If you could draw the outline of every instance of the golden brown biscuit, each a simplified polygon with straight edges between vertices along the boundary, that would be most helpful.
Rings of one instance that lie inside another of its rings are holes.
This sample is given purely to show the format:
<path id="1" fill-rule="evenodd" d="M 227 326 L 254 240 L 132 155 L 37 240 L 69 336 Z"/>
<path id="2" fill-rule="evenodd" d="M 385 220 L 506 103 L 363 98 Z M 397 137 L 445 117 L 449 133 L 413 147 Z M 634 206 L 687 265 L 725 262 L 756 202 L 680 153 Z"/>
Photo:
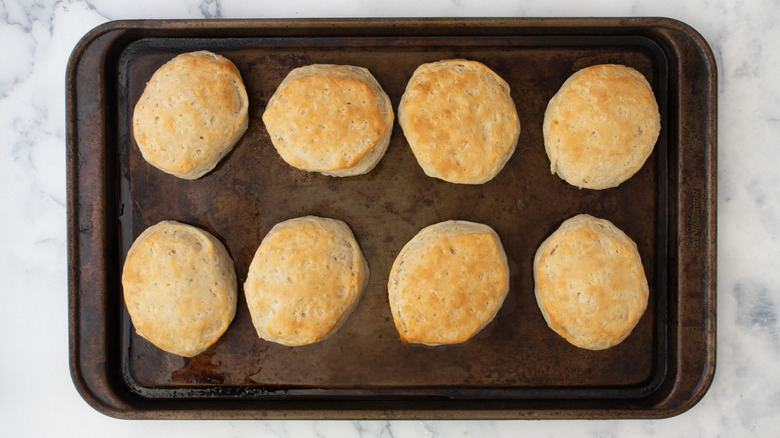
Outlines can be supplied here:
<path id="1" fill-rule="evenodd" d="M 545 148 L 551 163 L 550 169 L 570 184 L 581 188 L 604 189 L 617 186 L 635 174 L 643 165 L 653 150 L 660 131 L 660 116 L 657 103 L 651 87 L 642 74 L 632 68 L 621 65 L 597 65 L 580 70 L 567 79 L 559 90 L 549 102 L 544 116 L 543 129 Z"/>
<path id="2" fill-rule="evenodd" d="M 366 68 L 344 65 L 315 64 L 294 69 L 282 82 L 270 99 L 262 117 L 274 146 L 282 158 L 290 165 L 303 170 L 341 177 L 365 174 L 372 170 L 384 155 L 389 144 L 394 116 L 390 100 L 376 80 Z"/>
<path id="3" fill-rule="evenodd" d="M 456 59 L 424 64 L 418 67 L 411 78 L 401 99 L 398 112 L 399 122 L 413 152 L 426 175 L 454 183 L 469 184 L 482 184 L 494 178 L 503 168 L 515 150 L 520 132 L 520 123 L 508 84 L 485 65 L 474 61 Z"/>
<path id="4" fill-rule="evenodd" d="M 251 263 L 244 287 L 247 302 L 258 336 L 269 341 L 289 346 L 307 345 L 324 340 L 340 328 L 357 305 L 360 297 L 368 282 L 369 270 L 367 263 L 349 227 L 340 220 L 308 216 L 289 220 L 276 224 L 262 241 Z"/>
<path id="5" fill-rule="evenodd" d="M 464 221 L 446 221 L 426 227 L 404 246 L 392 266 L 388 283 L 388 296 L 395 325 L 403 341 L 431 345 L 464 343 L 485 327 L 495 316 L 502 305 L 509 288 L 509 270 L 505 253 L 498 236 L 493 229 L 486 225 Z"/>
<path id="6" fill-rule="evenodd" d="M 123 267 L 122 278 L 124 299 L 133 324 L 138 334 L 162 350 L 181 356 L 192 357 L 204 351 L 216 342 L 227 329 L 236 314 L 237 284 L 233 262 L 223 245 L 211 234 L 192 226 L 172 221 L 164 221 L 146 229 L 134 242 L 129 250 Z"/>
<path id="7" fill-rule="evenodd" d="M 248 97 L 238 69 L 228 59 L 207 51 L 180 54 L 162 66 L 153 74 L 135 108 L 133 116 L 133 130 L 135 139 L 145 160 L 162 171 L 186 179 L 197 179 L 211 171 L 224 156 L 231 151 L 248 127 Z"/>
<path id="8" fill-rule="evenodd" d="M 558 334 L 577 347 L 592 350 L 599 350 L 609 348 L 622 342 L 631 332 L 643 314 L 647 306 L 649 291 L 641 260 L 635 243 L 609 221 L 582 214 L 566 221 L 542 243 L 535 255 L 534 264 L 535 294 L 537 302 L 547 324 Z"/>

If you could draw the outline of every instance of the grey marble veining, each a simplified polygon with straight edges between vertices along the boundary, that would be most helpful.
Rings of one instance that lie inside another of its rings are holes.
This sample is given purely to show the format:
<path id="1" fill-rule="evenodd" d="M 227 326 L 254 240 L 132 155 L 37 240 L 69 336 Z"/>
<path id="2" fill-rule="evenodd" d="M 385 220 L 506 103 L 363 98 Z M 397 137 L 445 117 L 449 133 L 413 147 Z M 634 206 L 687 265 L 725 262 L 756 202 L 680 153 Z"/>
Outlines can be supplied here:
<path id="1" fill-rule="evenodd" d="M 397 0 L 390 2 L 341 1 L 327 2 L 309 0 L 278 2 L 192 0 L 117 2 L 110 1 L 6 0 L 0 4 L 0 203 L 1 233 L 0 276 L 4 282 L 0 329 L 0 415 L 2 436 L 136 436 L 411 437 L 505 437 L 524 436 L 613 437 L 777 436 L 780 425 L 780 246 L 777 241 L 780 230 L 780 82 L 775 77 L 780 69 L 780 3 L 774 0 L 750 1 L 727 0 L 592 2 L 479 1 Z M 670 419 L 647 421 L 497 421 L 442 422 L 260 421 L 239 422 L 121 421 L 107 418 L 86 405 L 76 393 L 68 372 L 64 89 L 65 65 L 74 46 L 89 29 L 110 20 L 133 18 L 203 18 L 322 17 L 328 16 L 666 16 L 682 20 L 697 29 L 711 45 L 718 65 L 719 90 L 718 217 L 718 363 L 713 385 L 703 400 L 686 413 Z"/>

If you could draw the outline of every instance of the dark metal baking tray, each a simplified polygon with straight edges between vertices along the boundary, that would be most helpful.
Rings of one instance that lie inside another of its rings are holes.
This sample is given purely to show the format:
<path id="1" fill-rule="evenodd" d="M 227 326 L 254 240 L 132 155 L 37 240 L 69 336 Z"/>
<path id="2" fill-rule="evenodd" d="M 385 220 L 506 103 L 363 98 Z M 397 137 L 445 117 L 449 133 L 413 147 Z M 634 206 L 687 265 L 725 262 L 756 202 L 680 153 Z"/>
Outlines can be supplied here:
<path id="1" fill-rule="evenodd" d="M 120 418 L 507 419 L 530 418 L 658 418 L 680 414 L 701 399 L 711 382 L 715 368 L 716 134 L 716 66 L 708 45 L 697 32 L 681 22 L 665 18 L 585 19 L 445 19 L 421 19 L 122 21 L 106 23 L 87 34 L 74 49 L 67 70 L 67 154 L 70 365 L 73 379 L 84 400 L 102 413 Z M 371 267 L 370 283 L 358 307 L 336 336 L 315 345 L 293 348 L 265 342 L 256 336 L 240 289 L 237 317 L 217 345 L 188 360 L 159 351 L 134 333 L 121 296 L 120 272 L 129 243 L 146 227 L 167 218 L 200 226 L 221 238 L 233 257 L 241 285 L 256 247 L 275 222 L 309 214 L 338 218 L 350 224 Z M 260 118 L 266 102 L 285 75 L 295 67 L 315 63 L 353 64 L 369 68 L 396 107 L 409 77 L 419 64 L 449 58 L 466 58 L 483 62 L 508 81 L 523 126 L 518 148 L 504 170 L 491 182 L 477 186 L 454 185 L 424 176 L 396 123 L 387 154 L 369 175 L 336 179 L 292 169 L 276 155 Z M 473 220 L 493 226 L 503 241 L 511 269 L 510 292 L 495 320 L 474 338 L 461 345 L 433 347 L 403 344 L 394 329 L 386 295 L 386 277 L 399 248 L 423 227 L 447 219 Z M 649 308 L 630 337 L 614 348 L 597 352 L 576 349 L 547 328 L 534 300 L 531 264 L 536 247 L 564 220 L 581 212 L 609 219 L 637 242 L 651 289 Z M 648 78 L 658 98 L 663 127 L 654 152 L 639 173 L 617 188 L 600 191 L 573 188 L 550 172 L 540 130 L 547 102 L 572 72 L 596 63 L 622 63 L 638 69 Z M 130 131 L 132 110 L 153 70 L 180 52 L 207 49 L 230 58 L 242 73 L 250 99 L 249 131 L 215 170 L 197 181 L 180 180 L 149 167 L 142 159 Z"/>

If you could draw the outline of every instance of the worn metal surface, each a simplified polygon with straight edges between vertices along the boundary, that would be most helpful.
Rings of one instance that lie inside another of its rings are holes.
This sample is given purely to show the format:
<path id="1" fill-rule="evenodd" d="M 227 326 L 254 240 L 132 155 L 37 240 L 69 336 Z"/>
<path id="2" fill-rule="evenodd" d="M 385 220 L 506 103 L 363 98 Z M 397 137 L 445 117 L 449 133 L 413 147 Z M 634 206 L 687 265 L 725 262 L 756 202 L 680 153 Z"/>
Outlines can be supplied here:
<path id="1" fill-rule="evenodd" d="M 715 362 L 715 266 L 716 72 L 708 46 L 693 30 L 678 22 L 662 19 L 381 19 L 361 20 L 138 21 L 109 23 L 88 34 L 73 52 L 67 73 L 70 366 L 76 385 L 89 404 L 110 415 L 126 418 L 559 418 L 664 417 L 682 412 L 702 397 L 711 380 Z M 201 227 L 221 238 L 234 260 L 240 285 L 262 237 L 279 221 L 310 214 L 341 219 L 350 225 L 369 263 L 372 277 L 360 304 L 338 334 L 316 345 L 290 348 L 257 339 L 241 290 L 235 321 L 217 344 L 193 359 L 165 354 L 135 334 L 122 304 L 119 278 L 124 255 L 135 237 L 148 226 L 169 218 Z M 268 99 L 291 68 L 314 63 L 352 64 L 369 68 L 396 106 L 414 69 L 421 63 L 457 57 L 483 62 L 508 81 L 522 125 L 517 151 L 495 180 L 479 186 L 455 185 L 424 176 L 396 123 L 388 152 L 373 172 L 359 177 L 335 178 L 296 170 L 283 162 L 273 148 L 260 117 Z M 495 320 L 473 339 L 461 345 L 434 347 L 403 344 L 397 337 L 387 300 L 386 283 L 391 264 L 403 245 L 422 228 L 450 218 L 490 224 L 502 239 L 511 269 L 510 292 Z M 651 289 L 649 308 L 630 337 L 614 348 L 596 353 L 575 348 L 547 328 L 533 296 L 532 260 L 537 247 L 564 220 L 580 212 L 611 220 L 637 242 Z M 546 104 L 567 77 L 580 68 L 597 63 L 622 63 L 641 70 L 654 88 L 664 124 L 654 152 L 639 173 L 617 188 L 600 191 L 576 189 L 550 173 L 540 130 Z M 160 172 L 144 162 L 131 135 L 131 111 L 153 71 L 178 53 L 204 48 L 231 58 L 241 72 L 250 98 L 249 131 L 216 169 L 197 181 L 185 181 Z"/>

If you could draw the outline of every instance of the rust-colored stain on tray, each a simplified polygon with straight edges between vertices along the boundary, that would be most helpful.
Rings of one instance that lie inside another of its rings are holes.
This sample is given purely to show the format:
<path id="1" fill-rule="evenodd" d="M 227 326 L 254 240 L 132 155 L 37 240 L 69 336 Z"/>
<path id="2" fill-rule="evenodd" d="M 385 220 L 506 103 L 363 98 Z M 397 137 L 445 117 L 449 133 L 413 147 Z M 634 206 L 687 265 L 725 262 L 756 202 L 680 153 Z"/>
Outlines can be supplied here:
<path id="1" fill-rule="evenodd" d="M 105 24 L 84 37 L 70 59 L 67 82 L 68 152 L 69 306 L 71 369 L 77 387 L 88 403 L 106 414 L 124 418 L 652 418 L 679 414 L 700 399 L 710 384 L 715 362 L 715 251 L 716 69 L 707 45 L 689 26 L 667 19 L 374 19 L 348 20 L 129 21 Z M 250 261 L 263 236 L 279 221 L 310 214 L 341 219 L 350 225 L 371 267 L 370 283 L 358 307 L 337 335 L 314 345 L 291 348 L 258 339 L 240 289 L 237 316 L 221 340 L 201 355 L 188 359 L 166 354 L 135 334 L 123 305 L 119 279 L 124 256 L 134 238 L 147 227 L 167 218 L 202 227 L 222 239 L 235 262 L 239 284 L 243 284 Z M 421 63 L 461 57 L 483 62 L 508 82 L 523 127 L 517 149 L 503 171 L 490 183 L 474 186 L 452 184 L 424 176 L 396 122 L 388 152 L 372 172 L 358 177 L 336 178 L 296 170 L 283 162 L 272 146 L 261 119 L 267 101 L 290 69 L 314 63 L 352 64 L 369 68 L 396 106 L 412 73 Z M 385 287 L 391 264 L 403 245 L 423 227 L 451 218 L 490 224 L 502 238 L 511 270 L 510 292 L 495 320 L 470 341 L 458 345 L 431 347 L 401 343 L 392 321 Z M 532 260 L 537 247 L 561 222 L 581 212 L 611 220 L 637 242 L 651 289 L 649 308 L 629 338 L 616 347 L 598 352 L 576 349 L 547 328 L 533 296 Z M 653 154 L 638 174 L 617 188 L 600 191 L 573 188 L 551 173 L 540 130 L 547 102 L 571 73 L 596 63 L 621 63 L 640 70 L 652 85 L 660 106 L 663 128 Z M 195 181 L 180 180 L 146 164 L 131 135 L 131 112 L 152 72 L 176 54 L 203 48 L 230 58 L 241 72 L 250 98 L 249 130 L 233 150 L 211 173 Z"/>

